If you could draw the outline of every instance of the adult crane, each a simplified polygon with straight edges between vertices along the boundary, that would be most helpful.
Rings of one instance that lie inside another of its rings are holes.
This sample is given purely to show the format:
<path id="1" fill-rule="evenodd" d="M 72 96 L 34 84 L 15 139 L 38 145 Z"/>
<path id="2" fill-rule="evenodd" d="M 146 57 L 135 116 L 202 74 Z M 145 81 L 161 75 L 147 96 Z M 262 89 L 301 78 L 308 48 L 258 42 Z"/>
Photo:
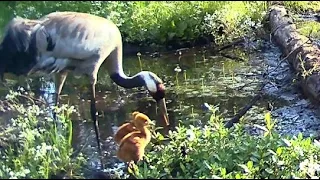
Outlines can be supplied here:
<path id="1" fill-rule="evenodd" d="M 125 88 L 146 87 L 150 94 L 157 102 L 160 110 L 167 125 L 169 125 L 167 111 L 165 101 L 165 88 L 161 79 L 155 74 L 148 71 L 142 71 L 129 78 L 123 71 L 122 62 L 123 61 L 122 38 L 121 34 L 117 26 L 112 22 L 102 17 L 80 12 L 54 12 L 44 16 L 39 19 L 29 19 L 18 17 L 13 18 L 6 26 L 3 39 L 0 45 L 0 77 L 2 81 L 5 73 L 11 73 L 18 76 L 23 75 L 29 75 L 38 72 L 42 72 L 48 74 L 55 74 L 56 90 L 56 105 L 58 105 L 59 97 L 68 73 L 72 72 L 77 75 L 83 75 L 89 78 L 90 82 L 91 106 L 91 117 L 94 123 L 96 138 L 100 154 L 101 156 L 100 135 L 98 127 L 98 122 L 96 118 L 95 95 L 95 87 L 97 80 L 97 74 L 99 69 L 103 62 L 106 62 L 106 66 L 111 79 L 118 85 Z"/>

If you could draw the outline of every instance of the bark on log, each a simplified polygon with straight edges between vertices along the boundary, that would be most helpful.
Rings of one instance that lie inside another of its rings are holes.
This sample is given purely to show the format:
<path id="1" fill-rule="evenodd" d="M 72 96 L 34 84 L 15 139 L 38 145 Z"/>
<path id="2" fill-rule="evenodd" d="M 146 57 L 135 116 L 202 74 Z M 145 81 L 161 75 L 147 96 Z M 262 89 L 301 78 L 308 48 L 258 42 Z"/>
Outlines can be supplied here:
<path id="1" fill-rule="evenodd" d="M 300 80 L 301 86 L 305 95 L 314 102 L 319 103 L 320 101 L 320 75 L 319 71 L 320 67 L 320 51 L 318 47 L 309 40 L 306 36 L 300 35 L 297 31 L 296 27 L 292 19 L 288 14 L 286 10 L 283 6 L 277 6 L 270 6 L 269 23 L 271 30 L 272 39 L 281 49 L 284 55 L 292 66 L 293 68 L 298 74 Z"/>

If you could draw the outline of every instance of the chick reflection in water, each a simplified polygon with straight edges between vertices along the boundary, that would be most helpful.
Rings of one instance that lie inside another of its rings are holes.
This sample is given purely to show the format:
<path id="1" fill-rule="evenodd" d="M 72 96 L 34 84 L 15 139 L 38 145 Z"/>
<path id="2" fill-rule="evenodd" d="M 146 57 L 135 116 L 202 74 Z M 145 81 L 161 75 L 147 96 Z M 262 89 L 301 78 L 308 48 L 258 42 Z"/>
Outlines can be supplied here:
<path id="1" fill-rule="evenodd" d="M 145 148 L 151 140 L 151 133 L 149 129 L 148 129 L 150 125 L 154 125 L 147 115 L 137 112 L 133 112 L 132 115 L 132 119 L 129 123 L 125 123 L 125 124 L 121 126 L 115 135 L 115 139 L 118 144 L 119 144 L 119 148 L 117 153 L 117 157 L 121 160 L 125 162 L 129 163 L 129 169 L 133 164 L 131 163 L 136 163 L 143 159 L 144 154 L 145 152 Z M 121 139 L 120 141 L 119 143 L 119 139 Z"/>

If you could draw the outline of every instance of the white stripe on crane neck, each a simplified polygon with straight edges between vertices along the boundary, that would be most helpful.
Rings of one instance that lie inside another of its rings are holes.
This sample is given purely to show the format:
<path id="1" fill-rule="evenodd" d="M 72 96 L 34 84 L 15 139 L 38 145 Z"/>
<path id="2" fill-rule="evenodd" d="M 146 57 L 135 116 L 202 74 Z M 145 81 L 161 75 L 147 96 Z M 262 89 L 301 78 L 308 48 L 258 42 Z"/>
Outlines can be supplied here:
<path id="1" fill-rule="evenodd" d="M 157 87 L 155 82 L 153 78 L 154 77 L 151 77 L 149 73 L 143 73 L 143 77 L 145 81 L 147 88 L 150 92 L 156 93 L 157 91 Z"/>

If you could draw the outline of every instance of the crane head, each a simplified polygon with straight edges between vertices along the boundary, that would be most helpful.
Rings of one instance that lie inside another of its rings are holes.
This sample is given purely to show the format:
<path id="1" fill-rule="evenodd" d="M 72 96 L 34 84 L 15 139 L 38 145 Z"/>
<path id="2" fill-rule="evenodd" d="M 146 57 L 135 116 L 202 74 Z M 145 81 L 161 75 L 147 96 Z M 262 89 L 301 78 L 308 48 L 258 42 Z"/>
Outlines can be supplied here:
<path id="1" fill-rule="evenodd" d="M 4 78 L 4 74 L 6 73 L 10 73 L 17 76 L 26 75 L 28 74 L 34 64 L 34 58 L 27 53 L 26 52 L 12 51 L 5 46 L 4 48 L 2 43 L 0 46 L 0 81 L 5 82 Z"/>
<path id="2" fill-rule="evenodd" d="M 166 104 L 165 99 L 165 87 L 162 80 L 155 74 L 151 72 L 145 71 L 143 72 L 142 72 L 144 83 L 145 81 L 145 85 L 150 94 L 156 101 L 158 105 L 163 118 L 167 126 L 169 125 L 169 120 L 167 112 Z"/>
<path id="3" fill-rule="evenodd" d="M 0 47 L 0 79 L 3 80 L 4 73 L 11 73 L 18 76 L 27 74 L 32 68 L 36 62 L 36 56 L 35 41 L 32 41 L 32 29 L 35 22 L 25 19 L 18 17 L 16 17 L 9 22 L 6 27 L 4 33 Z"/>

